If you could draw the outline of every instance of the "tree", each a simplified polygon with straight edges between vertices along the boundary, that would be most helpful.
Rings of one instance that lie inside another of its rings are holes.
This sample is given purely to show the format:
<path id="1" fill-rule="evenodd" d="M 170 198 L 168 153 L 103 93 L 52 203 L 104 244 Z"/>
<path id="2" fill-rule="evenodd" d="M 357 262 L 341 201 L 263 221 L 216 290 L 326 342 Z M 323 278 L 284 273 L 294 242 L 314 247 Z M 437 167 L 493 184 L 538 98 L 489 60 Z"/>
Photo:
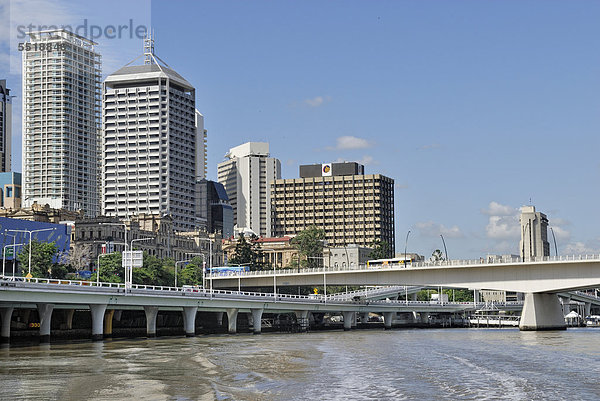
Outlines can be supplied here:
<path id="1" fill-rule="evenodd" d="M 234 256 L 229 259 L 229 265 L 240 265 L 249 266 L 251 270 L 262 270 L 265 266 L 264 259 L 264 255 L 260 247 L 254 246 L 253 243 L 247 241 L 243 233 L 239 237 L 235 247 Z M 257 239 L 254 236 L 252 240 Z"/>
<path id="2" fill-rule="evenodd" d="M 323 242 L 325 235 L 324 230 L 312 226 L 296 235 L 291 241 L 292 245 L 298 250 L 299 254 L 307 260 L 302 260 L 301 263 L 309 267 L 315 267 L 319 265 L 318 259 L 323 255 Z"/>
<path id="3" fill-rule="evenodd" d="M 123 282 L 124 270 L 122 266 L 122 254 L 119 252 L 114 252 L 100 257 L 100 264 L 99 268 L 100 272 L 100 281 L 104 282 L 121 283 Z M 92 281 L 96 280 L 96 276 L 98 271 L 98 266 L 96 266 L 96 272 L 92 276 Z"/>
<path id="4" fill-rule="evenodd" d="M 66 254 L 64 259 L 64 263 L 70 265 L 75 271 L 79 271 L 83 270 L 89 266 L 91 261 L 90 259 L 90 255 L 92 252 L 92 244 L 81 244 L 77 245 L 74 245 L 70 251 Z"/>
<path id="5" fill-rule="evenodd" d="M 175 262 L 171 259 L 162 260 L 157 257 L 144 252 L 143 261 L 143 266 L 140 268 L 133 268 L 132 277 L 132 283 L 157 286 L 174 286 L 174 268 Z"/>
<path id="6" fill-rule="evenodd" d="M 373 249 L 369 255 L 369 259 L 373 260 L 374 259 L 383 259 L 391 257 L 391 248 L 389 243 L 385 241 L 378 240 L 374 240 L 371 245 Z"/>
<path id="7" fill-rule="evenodd" d="M 445 260 L 441 251 L 442 250 L 436 249 L 432 254 L 431 258 L 429 259 L 433 262 L 443 261 Z"/>
<path id="8" fill-rule="evenodd" d="M 183 285 L 201 285 L 203 276 L 203 258 L 199 257 L 195 257 L 178 272 L 178 284 Z"/>
<path id="9" fill-rule="evenodd" d="M 57 254 L 58 248 L 54 242 L 50 243 L 42 242 L 32 238 L 31 247 L 32 250 L 31 255 L 31 273 L 33 277 L 44 278 L 49 278 L 54 276 L 52 274 L 54 265 L 53 259 Z M 22 271 L 29 271 L 29 256 L 30 244 L 26 244 L 18 254 L 17 259 L 21 267 Z M 58 274 L 62 269 L 57 269 L 56 274 Z"/>

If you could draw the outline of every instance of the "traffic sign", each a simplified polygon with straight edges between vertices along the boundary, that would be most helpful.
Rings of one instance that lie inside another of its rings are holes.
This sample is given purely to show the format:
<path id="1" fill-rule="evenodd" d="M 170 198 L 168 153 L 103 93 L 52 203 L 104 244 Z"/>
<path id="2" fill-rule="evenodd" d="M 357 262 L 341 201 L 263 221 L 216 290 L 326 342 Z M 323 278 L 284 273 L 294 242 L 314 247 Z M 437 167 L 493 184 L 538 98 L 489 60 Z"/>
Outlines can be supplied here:
<path id="1" fill-rule="evenodd" d="M 125 267 L 143 267 L 143 251 L 124 251 L 122 254 L 122 265 Z"/>

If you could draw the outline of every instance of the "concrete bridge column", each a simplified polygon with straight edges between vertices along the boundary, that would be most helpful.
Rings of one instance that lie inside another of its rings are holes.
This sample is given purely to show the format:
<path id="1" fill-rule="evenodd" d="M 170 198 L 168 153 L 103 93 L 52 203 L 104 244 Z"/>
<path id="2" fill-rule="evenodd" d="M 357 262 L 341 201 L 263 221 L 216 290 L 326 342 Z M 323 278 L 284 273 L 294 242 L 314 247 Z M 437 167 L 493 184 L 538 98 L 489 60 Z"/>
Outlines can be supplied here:
<path id="1" fill-rule="evenodd" d="M 120 310 L 115 310 L 114 313 L 114 319 L 117 321 L 121 321 L 122 313 L 124 311 Z"/>
<path id="2" fill-rule="evenodd" d="M 40 320 L 40 342 L 49 342 L 50 340 L 51 322 L 51 318 L 54 306 L 53 304 L 45 304 L 39 303 L 41 304 L 37 304 L 37 307 Z"/>
<path id="3" fill-rule="evenodd" d="M 8 343 L 10 339 L 10 330 L 12 315 L 14 307 L 0 307 L 0 313 L 2 321 L 2 326 L 0 330 L 0 343 Z"/>
<path id="4" fill-rule="evenodd" d="M 356 312 L 353 312 L 351 326 L 352 329 L 356 329 L 357 327 L 357 316 L 358 312 L 354 311 Z"/>
<path id="5" fill-rule="evenodd" d="M 310 311 L 306 310 L 301 310 L 303 311 L 294 311 L 297 320 L 300 324 L 300 331 L 302 332 L 306 332 L 308 328 L 309 324 L 308 316 Z M 313 317 L 313 322 L 314 320 L 314 315 Z"/>
<path id="6" fill-rule="evenodd" d="M 227 309 L 228 325 L 228 333 L 231 334 L 236 334 L 237 330 L 237 318 L 239 310 L 240 309 L 234 308 L 229 308 L 231 309 Z"/>
<path id="7" fill-rule="evenodd" d="M 75 311 L 74 309 L 65 309 L 63 312 L 65 319 L 65 329 L 70 330 L 72 329 L 72 324 L 73 318 Z"/>
<path id="8" fill-rule="evenodd" d="M 191 337 L 195 336 L 195 324 L 197 311 L 198 307 L 184 307 L 183 310 L 184 330 L 185 328 L 186 337 Z"/>
<path id="9" fill-rule="evenodd" d="M 148 338 L 156 337 L 156 324 L 158 312 L 158 307 L 152 306 L 144 306 L 145 316 L 146 314 L 147 336 Z"/>
<path id="10" fill-rule="evenodd" d="M 523 308 L 519 325 L 519 329 L 523 331 L 546 330 L 565 330 L 566 326 L 560 302 L 557 294 L 537 293 L 526 293 Z"/>
<path id="11" fill-rule="evenodd" d="M 89 307 L 91 312 L 92 320 L 92 341 L 98 341 L 103 339 L 104 317 L 107 306 L 106 304 L 90 304 Z"/>
<path id="12" fill-rule="evenodd" d="M 362 312 L 361 314 L 360 312 L 360 317 L 361 323 L 368 323 L 369 313 L 367 312 Z"/>
<path id="13" fill-rule="evenodd" d="M 216 316 L 217 324 L 220 326 L 224 325 L 223 324 L 223 320 L 224 312 L 216 312 Z"/>
<path id="14" fill-rule="evenodd" d="M 387 330 L 391 329 L 392 325 L 392 321 L 394 313 L 395 312 L 385 312 L 383 313 L 384 321 L 384 326 L 385 330 Z"/>
<path id="15" fill-rule="evenodd" d="M 351 330 L 352 324 L 352 320 L 354 316 L 354 312 L 350 311 L 344 311 L 343 313 L 342 311 L 343 319 L 343 323 L 344 331 L 348 331 Z"/>
<path id="16" fill-rule="evenodd" d="M 592 315 L 591 314 L 591 303 L 585 303 L 584 306 L 584 312 L 585 316 L 584 317 Z"/>
<path id="17" fill-rule="evenodd" d="M 113 309 L 106 311 L 104 318 L 104 326 L 103 335 L 106 339 L 112 337 L 113 319 L 114 314 L 115 316 L 115 311 L 116 310 Z"/>
<path id="18" fill-rule="evenodd" d="M 263 309 L 252 309 L 251 312 L 253 323 L 253 334 L 261 334 L 261 322 L 263 311 Z"/>

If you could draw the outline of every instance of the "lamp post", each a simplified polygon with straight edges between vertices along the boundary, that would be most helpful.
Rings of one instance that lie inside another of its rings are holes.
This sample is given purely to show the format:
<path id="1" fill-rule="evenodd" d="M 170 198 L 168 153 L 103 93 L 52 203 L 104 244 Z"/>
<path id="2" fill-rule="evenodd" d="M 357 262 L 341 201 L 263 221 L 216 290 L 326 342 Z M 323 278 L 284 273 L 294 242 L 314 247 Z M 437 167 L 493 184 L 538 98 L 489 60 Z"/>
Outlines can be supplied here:
<path id="1" fill-rule="evenodd" d="M 444 238 L 442 234 L 440 234 L 440 236 L 442 240 L 444 248 L 445 255 L 446 259 L 446 261 L 449 261 L 448 254 L 447 255 L 447 250 Z"/>
<path id="2" fill-rule="evenodd" d="M 177 287 L 177 264 L 190 262 L 193 260 L 191 259 L 186 259 L 188 260 L 183 260 L 175 262 L 175 275 L 174 286 Z"/>
<path id="3" fill-rule="evenodd" d="M 209 243 L 209 267 L 210 291 L 212 297 L 212 255 L 212 241 L 214 241 L 210 238 L 198 238 L 198 240 L 208 241 Z M 204 267 L 203 270 L 203 288 L 205 288 L 205 278 Z"/>
<path id="4" fill-rule="evenodd" d="M 551 232 L 552 232 L 555 248 L 555 254 L 558 259 L 558 257 L 557 245 L 555 235 L 552 227 L 550 227 Z"/>
<path id="5" fill-rule="evenodd" d="M 14 243 L 10 245 L 5 245 L 3 251 L 3 270 L 2 275 L 4 278 L 5 274 L 5 264 L 6 260 L 5 258 L 6 248 L 11 247 L 13 248 L 13 264 L 12 268 L 13 272 L 13 278 L 15 275 L 15 252 L 16 246 L 20 246 L 25 245 L 24 243 L 14 244 Z"/>
<path id="6" fill-rule="evenodd" d="M 206 258 L 204 253 L 198 253 L 186 252 L 185 255 L 191 255 L 202 256 L 203 261 L 203 265 L 205 265 L 206 260 L 205 260 Z M 203 291 L 205 287 L 204 284 L 204 267 L 202 267 L 202 285 Z M 193 260 L 194 258 L 190 259 Z"/>
<path id="7" fill-rule="evenodd" d="M 46 228 L 48 229 L 28 230 L 17 230 L 11 229 L 6 231 L 29 233 L 29 258 L 28 275 L 32 274 L 31 273 L 31 269 L 32 249 L 32 234 L 35 232 L 53 231 L 57 229 L 55 228 Z"/>
<path id="8" fill-rule="evenodd" d="M 113 254 L 113 252 L 109 253 L 107 253 L 105 254 L 99 253 L 97 259 L 97 272 L 96 270 L 97 275 L 96 286 L 99 286 L 100 280 L 99 282 L 100 268 L 100 258 L 103 256 L 107 256 Z"/>
<path id="9" fill-rule="evenodd" d="M 406 267 L 407 261 L 406 263 L 407 255 L 407 243 L 409 236 L 409 235 L 411 232 L 412 231 L 408 230 L 405 240 L 404 259 L 404 267 Z"/>
<path id="10" fill-rule="evenodd" d="M 522 239 L 522 261 L 525 262 L 525 233 L 527 229 L 527 228 L 530 224 L 529 220 L 523 228 Z M 531 253 L 531 248 L 530 251 Z"/>
<path id="11" fill-rule="evenodd" d="M 130 287 L 132 283 L 132 279 L 133 257 L 133 244 L 134 242 L 138 242 L 150 240 L 154 239 L 154 237 L 145 237 L 147 238 L 133 239 L 130 242 L 130 254 L 129 252 L 130 260 L 130 264 L 129 266 L 125 268 L 125 274 L 126 278 L 125 283 L 127 289 L 127 286 L 128 282 Z"/>

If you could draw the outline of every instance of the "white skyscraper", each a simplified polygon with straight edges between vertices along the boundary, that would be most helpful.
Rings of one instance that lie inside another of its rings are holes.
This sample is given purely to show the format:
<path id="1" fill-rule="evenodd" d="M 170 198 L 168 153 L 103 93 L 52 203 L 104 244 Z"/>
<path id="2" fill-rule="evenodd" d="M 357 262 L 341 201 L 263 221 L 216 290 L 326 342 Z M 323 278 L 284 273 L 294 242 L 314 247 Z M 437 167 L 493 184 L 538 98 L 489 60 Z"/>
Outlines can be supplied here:
<path id="1" fill-rule="evenodd" d="M 234 223 L 238 231 L 249 230 L 260 236 L 271 236 L 270 182 L 281 178 L 281 165 L 278 159 L 269 157 L 269 144 L 262 142 L 249 142 L 233 148 L 225 155 L 228 160 L 218 164 L 218 181 L 224 186 L 234 211 Z"/>
<path id="2" fill-rule="evenodd" d="M 50 30 L 30 33 L 30 39 L 23 52 L 23 88 L 22 92 L 23 118 L 22 125 L 23 133 L 22 160 L 23 184 L 23 204 L 26 208 L 35 202 L 69 210 L 83 210 L 86 216 L 93 217 L 99 214 L 99 134 L 101 66 L 100 55 L 94 50 L 95 42 L 65 30 Z"/>
<path id="3" fill-rule="evenodd" d="M 174 230 L 188 231 L 195 229 L 194 186 L 196 179 L 205 178 L 205 142 L 206 132 L 203 125 L 203 117 L 195 108 L 195 90 L 192 85 L 154 54 L 154 47 L 152 39 L 146 39 L 144 47 L 144 65 L 127 65 L 106 78 L 103 90 L 103 214 L 124 219 L 143 213 L 172 216 Z"/>
<path id="4" fill-rule="evenodd" d="M 521 239 L 520 243 L 521 257 L 525 260 L 529 260 L 536 257 L 550 256 L 550 247 L 547 238 L 547 232 L 548 220 L 545 214 L 536 211 L 534 206 L 523 206 L 521 209 L 520 223 L 521 227 Z"/>

